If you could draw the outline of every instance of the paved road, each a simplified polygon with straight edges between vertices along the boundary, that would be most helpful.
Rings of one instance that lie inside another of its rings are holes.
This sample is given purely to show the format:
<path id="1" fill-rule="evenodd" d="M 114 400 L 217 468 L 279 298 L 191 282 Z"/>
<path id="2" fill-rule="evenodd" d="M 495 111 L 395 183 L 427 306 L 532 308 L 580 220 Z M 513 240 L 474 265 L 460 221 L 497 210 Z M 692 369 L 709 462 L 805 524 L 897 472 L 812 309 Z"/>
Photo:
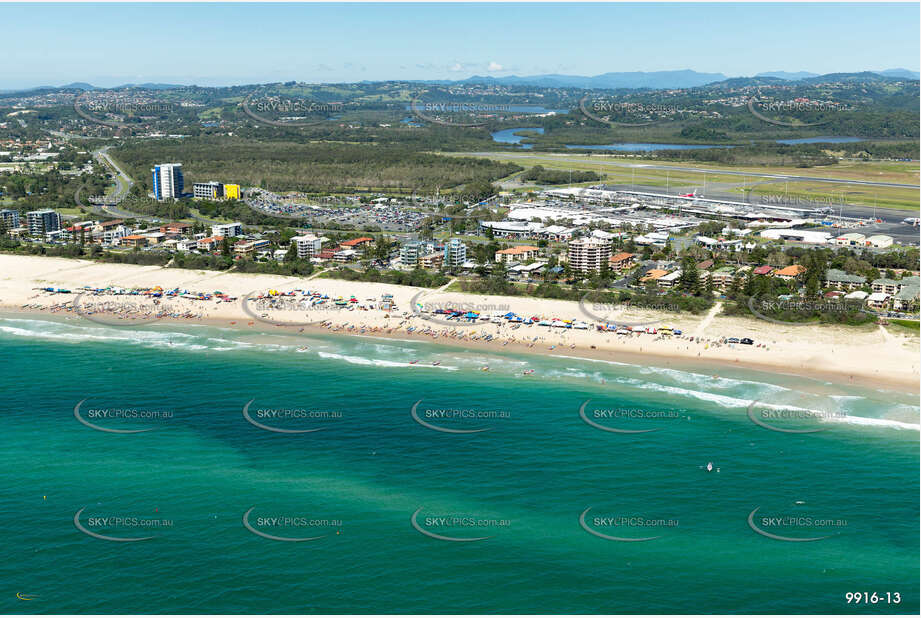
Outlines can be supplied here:
<path id="1" fill-rule="evenodd" d="M 841 184 L 919 189 L 919 185 L 856 180 L 834 178 L 777 174 L 759 174 L 755 172 L 700 168 L 657 164 L 646 164 L 601 160 L 591 160 L 590 163 L 606 166 L 689 172 L 764 178 L 782 181 L 785 180 L 823 182 Z M 458 153 L 467 156 L 500 157 L 504 158 L 523 159 L 558 163 L 567 159 L 566 155 L 553 156 L 549 155 L 497 152 L 472 152 L 468 153 Z"/>
<path id="2" fill-rule="evenodd" d="M 107 146 L 93 152 L 97 159 L 107 165 L 116 172 L 115 178 L 116 182 L 115 201 L 118 202 L 125 198 L 129 193 L 135 182 L 114 162 L 107 152 L 112 146 Z"/>

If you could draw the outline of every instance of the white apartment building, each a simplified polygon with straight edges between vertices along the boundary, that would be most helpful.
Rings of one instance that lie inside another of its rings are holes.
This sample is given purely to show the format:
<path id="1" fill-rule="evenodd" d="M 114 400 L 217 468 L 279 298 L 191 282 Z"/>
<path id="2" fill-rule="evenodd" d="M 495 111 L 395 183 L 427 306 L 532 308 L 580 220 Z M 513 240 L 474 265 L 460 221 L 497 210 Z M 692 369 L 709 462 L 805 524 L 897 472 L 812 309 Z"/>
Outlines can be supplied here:
<path id="1" fill-rule="evenodd" d="M 313 235 L 304 235 L 302 236 L 296 236 L 291 238 L 291 242 L 295 243 L 297 254 L 299 259 L 305 259 L 318 256 L 321 251 L 322 242 L 320 238 Z"/>
<path id="2" fill-rule="evenodd" d="M 611 242 L 594 238 L 581 238 L 568 243 L 568 256 L 571 269 L 581 273 L 591 273 L 600 272 L 603 264 L 607 264 L 611 255 Z"/>

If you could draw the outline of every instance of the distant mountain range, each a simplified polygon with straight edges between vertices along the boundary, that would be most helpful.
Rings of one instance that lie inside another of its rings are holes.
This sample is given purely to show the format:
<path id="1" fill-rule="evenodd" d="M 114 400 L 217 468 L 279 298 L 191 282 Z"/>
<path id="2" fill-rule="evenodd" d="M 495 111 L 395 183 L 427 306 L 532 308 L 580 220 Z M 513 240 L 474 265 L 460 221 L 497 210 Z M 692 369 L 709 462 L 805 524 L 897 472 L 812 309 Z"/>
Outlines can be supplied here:
<path id="1" fill-rule="evenodd" d="M 179 88 L 186 86 L 181 84 L 170 84 L 152 83 L 134 84 L 130 83 L 110 88 L 101 88 L 85 82 L 76 82 L 59 86 L 42 86 L 25 89 L 14 89 L 0 90 L 0 94 L 4 94 L 18 92 L 24 92 L 44 90 L 57 90 L 68 89 L 91 90 L 103 89 L 108 90 L 114 90 L 128 88 L 139 88 L 151 90 L 161 90 Z"/>
<path id="2" fill-rule="evenodd" d="M 591 89 L 648 88 L 652 89 L 675 88 L 690 88 L 724 80 L 728 77 L 721 73 L 702 73 L 691 70 L 640 72 L 612 72 L 590 77 L 553 74 L 522 77 L 516 76 L 497 77 L 487 76 L 473 76 L 459 82 L 462 83 L 478 83 L 508 85 L 526 85 L 546 87 L 569 87 Z"/>
<path id="3" fill-rule="evenodd" d="M 740 85 L 748 83 L 769 83 L 778 80 L 791 81 L 814 80 L 818 78 L 835 78 L 842 79 L 860 76 L 876 75 L 898 79 L 921 79 L 919 72 L 897 68 L 885 70 L 822 75 L 804 71 L 795 72 L 777 71 L 759 73 L 752 77 L 728 77 L 721 73 L 703 73 L 691 70 L 643 72 L 612 72 L 594 76 L 584 76 L 553 74 L 526 76 L 474 76 L 461 80 L 419 80 L 420 83 L 443 84 L 489 84 L 511 86 L 530 86 L 556 88 L 602 89 L 667 89 L 690 88 L 725 82 L 729 85 Z M 84 82 L 77 82 L 60 86 L 45 86 L 27 89 L 0 90 L 0 94 L 46 90 L 72 89 L 89 90 L 103 89 Z M 145 83 L 141 84 L 124 84 L 113 89 L 134 87 L 152 90 L 180 88 L 186 86 L 180 84 Z"/>
<path id="4" fill-rule="evenodd" d="M 734 79 L 774 78 L 793 82 L 822 76 L 818 74 L 804 71 L 796 72 L 779 71 L 760 73 L 752 78 L 731 78 L 721 73 L 702 73 L 691 70 L 678 71 L 633 72 L 607 73 L 591 77 L 550 74 L 523 77 L 517 76 L 496 77 L 488 76 L 474 76 L 454 83 L 477 83 L 507 85 L 526 85 L 548 87 L 569 87 L 587 89 L 632 89 L 647 88 L 652 89 L 691 88 Z M 890 69 L 881 71 L 867 72 L 894 78 L 920 79 L 921 74 L 904 69 Z"/>

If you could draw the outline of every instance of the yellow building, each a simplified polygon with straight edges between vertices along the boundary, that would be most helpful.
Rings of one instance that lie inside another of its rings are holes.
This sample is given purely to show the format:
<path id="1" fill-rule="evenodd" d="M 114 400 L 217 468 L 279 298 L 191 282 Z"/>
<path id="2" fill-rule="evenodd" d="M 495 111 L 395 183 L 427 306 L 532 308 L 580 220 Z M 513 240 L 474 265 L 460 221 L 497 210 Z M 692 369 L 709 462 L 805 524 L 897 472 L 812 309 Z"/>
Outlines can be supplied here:
<path id="1" fill-rule="evenodd" d="M 236 184 L 223 184 L 224 192 L 224 199 L 241 199 L 240 185 Z"/>

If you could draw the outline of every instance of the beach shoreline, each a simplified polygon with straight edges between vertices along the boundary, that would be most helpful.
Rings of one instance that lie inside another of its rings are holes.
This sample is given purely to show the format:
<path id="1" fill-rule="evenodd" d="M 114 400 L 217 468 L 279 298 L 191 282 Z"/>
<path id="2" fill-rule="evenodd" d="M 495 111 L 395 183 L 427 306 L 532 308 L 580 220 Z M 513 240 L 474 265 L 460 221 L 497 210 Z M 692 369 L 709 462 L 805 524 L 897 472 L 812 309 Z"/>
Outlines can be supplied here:
<path id="1" fill-rule="evenodd" d="M 224 271 L 199 271 L 32 256 L 0 255 L 0 311 L 21 316 L 61 314 L 61 305 L 72 303 L 77 294 L 42 293 L 39 288 L 120 287 L 158 286 L 208 292 L 220 291 L 236 300 L 229 302 L 178 299 L 169 301 L 187 310 L 188 318 L 161 318 L 157 321 L 228 327 L 245 332 L 282 332 L 307 335 L 323 333 L 419 341 L 483 351 L 496 351 L 682 369 L 703 368 L 716 374 L 727 368 L 749 369 L 767 373 L 812 378 L 835 383 L 919 393 L 919 338 L 892 333 L 881 327 L 860 329 L 837 326 L 787 326 L 746 318 L 713 315 L 699 316 L 649 311 L 632 313 L 629 319 L 655 321 L 682 329 L 683 336 L 673 337 L 644 334 L 619 335 L 609 332 L 544 327 L 483 323 L 473 325 L 442 323 L 410 312 L 420 296 L 444 302 L 506 308 L 523 315 L 541 315 L 588 321 L 575 302 L 528 298 L 470 295 L 387 284 L 237 273 Z M 380 310 L 325 311 L 323 324 L 277 324 L 305 319 L 296 312 L 277 312 L 267 319 L 244 311 L 242 299 L 252 292 L 303 289 L 322 291 L 332 297 L 354 295 L 363 302 L 391 293 L 398 310 L 389 314 Z M 729 336 L 751 337 L 762 346 L 719 343 Z M 120 325 L 131 323 L 107 314 L 102 320 Z"/>

